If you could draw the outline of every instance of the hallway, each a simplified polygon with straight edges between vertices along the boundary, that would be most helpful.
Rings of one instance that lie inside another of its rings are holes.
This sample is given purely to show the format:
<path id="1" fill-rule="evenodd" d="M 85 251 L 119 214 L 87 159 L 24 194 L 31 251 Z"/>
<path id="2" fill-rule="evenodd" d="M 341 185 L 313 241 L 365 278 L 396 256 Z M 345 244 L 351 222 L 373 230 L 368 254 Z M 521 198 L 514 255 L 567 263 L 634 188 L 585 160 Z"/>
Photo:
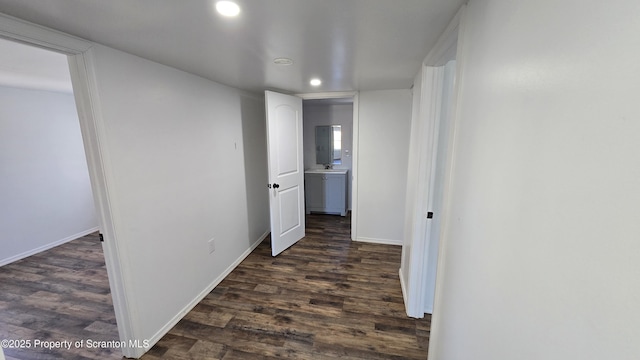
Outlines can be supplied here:
<path id="1" fill-rule="evenodd" d="M 271 359 L 280 358 L 315 359 L 426 359 L 430 322 L 429 318 L 417 320 L 406 318 L 398 276 L 401 248 L 394 246 L 354 242 L 349 239 L 350 218 L 327 215 L 307 215 L 307 237 L 277 257 L 271 257 L 268 239 L 264 241 L 221 283 L 145 355 L 142 359 Z M 92 234 L 36 255 L 0 268 L 0 338 L 17 340 L 70 341 L 115 341 L 118 337 L 101 246 L 96 234 Z M 29 349 L 5 349 L 6 359 L 121 359 L 120 349 L 96 349 L 78 348 L 50 350 L 33 348 Z"/>
<path id="2" fill-rule="evenodd" d="M 143 359 L 274 359 L 278 358 L 313 359 L 426 359 L 429 333 L 430 318 L 417 320 L 406 317 L 398 276 L 401 248 L 397 246 L 352 242 L 349 235 L 351 225 L 349 218 L 329 215 L 307 215 L 306 237 L 277 257 L 271 257 L 268 239 L 259 245 L 241 264 L 143 357 Z"/>

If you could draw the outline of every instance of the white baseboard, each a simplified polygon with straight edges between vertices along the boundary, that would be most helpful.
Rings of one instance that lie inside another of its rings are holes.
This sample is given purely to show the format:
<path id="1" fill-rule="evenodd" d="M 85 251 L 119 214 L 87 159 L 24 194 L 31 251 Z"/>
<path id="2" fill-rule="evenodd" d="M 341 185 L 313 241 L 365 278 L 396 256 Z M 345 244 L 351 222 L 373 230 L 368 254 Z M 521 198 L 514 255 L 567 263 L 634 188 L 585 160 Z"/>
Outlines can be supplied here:
<path id="1" fill-rule="evenodd" d="M 384 239 L 374 238 L 362 237 L 358 237 L 353 241 L 372 243 L 380 244 L 393 245 L 397 245 L 401 246 L 404 242 L 402 240 Z"/>
<path id="2" fill-rule="evenodd" d="M 253 243 L 248 250 L 247 250 L 237 259 L 221 274 L 215 279 L 200 293 L 175 316 L 164 326 L 149 339 L 149 349 L 152 347 L 165 335 L 190 311 L 199 303 L 237 267 L 269 234 L 271 230 L 267 230 L 260 238 Z"/>
<path id="3" fill-rule="evenodd" d="M 99 227 L 95 227 L 90 229 L 89 229 L 70 236 L 64 238 L 44 245 L 39 247 L 19 254 L 5 259 L 0 260 L 0 266 L 3 266 L 47 250 L 87 235 L 99 230 Z"/>

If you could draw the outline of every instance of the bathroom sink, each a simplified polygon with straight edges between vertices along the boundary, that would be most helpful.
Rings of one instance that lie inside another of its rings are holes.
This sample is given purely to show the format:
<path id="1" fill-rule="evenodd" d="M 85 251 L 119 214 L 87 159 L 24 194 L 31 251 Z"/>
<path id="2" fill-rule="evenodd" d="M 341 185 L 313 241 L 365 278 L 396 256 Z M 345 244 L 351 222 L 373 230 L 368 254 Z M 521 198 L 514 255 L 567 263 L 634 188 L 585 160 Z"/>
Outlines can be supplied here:
<path id="1" fill-rule="evenodd" d="M 335 173 L 344 174 L 349 170 L 347 169 L 309 169 L 304 171 L 306 172 L 304 173 Z"/>

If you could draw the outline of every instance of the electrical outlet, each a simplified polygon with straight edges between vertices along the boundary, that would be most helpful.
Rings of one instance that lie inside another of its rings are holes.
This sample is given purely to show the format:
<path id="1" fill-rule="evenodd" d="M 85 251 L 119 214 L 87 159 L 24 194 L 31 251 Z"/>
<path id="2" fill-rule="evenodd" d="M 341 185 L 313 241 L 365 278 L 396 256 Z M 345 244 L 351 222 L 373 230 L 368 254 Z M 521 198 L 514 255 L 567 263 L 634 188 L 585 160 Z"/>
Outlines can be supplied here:
<path id="1" fill-rule="evenodd" d="M 215 250 L 215 238 L 211 238 L 208 242 L 209 248 L 209 252 L 210 254 L 214 252 Z"/>

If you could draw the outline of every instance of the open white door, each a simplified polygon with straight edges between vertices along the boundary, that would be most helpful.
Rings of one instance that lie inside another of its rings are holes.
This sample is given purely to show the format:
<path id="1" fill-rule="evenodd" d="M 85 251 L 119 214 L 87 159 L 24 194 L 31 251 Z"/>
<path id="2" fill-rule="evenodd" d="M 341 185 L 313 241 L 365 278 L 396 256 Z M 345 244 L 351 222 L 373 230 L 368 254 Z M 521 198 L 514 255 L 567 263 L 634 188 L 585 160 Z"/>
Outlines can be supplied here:
<path id="1" fill-rule="evenodd" d="M 415 82 L 416 100 L 415 135 L 412 139 L 411 150 L 415 156 L 412 164 L 416 169 L 412 176 L 415 180 L 407 185 L 412 186 L 408 208 L 409 224 L 407 231 L 410 242 L 404 245 L 401 271 L 403 291 L 407 313 L 410 317 L 422 318 L 425 313 L 433 313 L 441 218 L 443 210 L 443 198 L 450 133 L 452 117 L 453 95 L 455 76 L 455 60 L 451 60 L 444 66 L 424 66 Z"/>
<path id="2" fill-rule="evenodd" d="M 303 139 L 302 118 L 302 98 L 277 93 L 270 91 L 265 91 L 267 127 L 267 136 L 270 204 L 271 236 L 272 255 L 276 256 L 305 236 L 304 197 Z"/>
<path id="3" fill-rule="evenodd" d="M 424 312 L 432 315 L 434 306 L 435 288 L 437 266 L 442 214 L 444 210 L 443 205 L 443 198 L 445 183 L 446 167 L 449 144 L 453 93 L 455 80 L 456 61 L 451 59 L 442 69 L 442 87 L 439 119 L 436 119 L 432 151 L 431 168 L 428 197 L 425 241 L 425 250 L 423 260 L 424 272 Z"/>

